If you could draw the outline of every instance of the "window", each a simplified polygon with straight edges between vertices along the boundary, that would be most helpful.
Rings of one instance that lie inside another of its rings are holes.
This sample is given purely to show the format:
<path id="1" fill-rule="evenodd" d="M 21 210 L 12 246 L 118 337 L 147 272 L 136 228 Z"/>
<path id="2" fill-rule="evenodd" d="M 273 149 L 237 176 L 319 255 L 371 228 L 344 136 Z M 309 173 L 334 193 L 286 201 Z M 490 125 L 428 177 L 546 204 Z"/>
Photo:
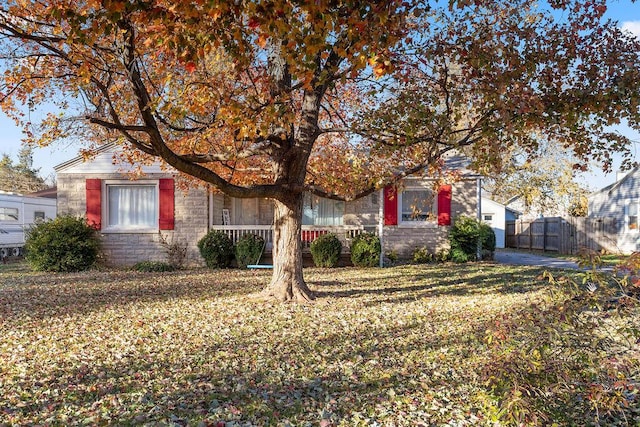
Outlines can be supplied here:
<path id="1" fill-rule="evenodd" d="M 628 219 L 628 228 L 632 230 L 638 230 L 638 202 L 636 201 L 631 202 L 633 203 L 629 203 L 627 211 Z"/>
<path id="2" fill-rule="evenodd" d="M 18 208 L 17 208 L 0 207 L 0 220 L 5 221 L 18 221 L 19 219 L 19 212 Z"/>
<path id="3" fill-rule="evenodd" d="M 123 229 L 127 230 L 154 229 L 158 229 L 158 186 L 154 183 L 119 184 L 114 184 L 106 183 L 106 202 L 107 206 L 105 210 L 107 217 L 106 225 L 108 229 L 114 230 Z"/>
<path id="4" fill-rule="evenodd" d="M 343 221 L 345 206 L 344 202 L 327 199 L 322 198 L 308 194 L 305 194 L 303 206 L 303 225 L 336 226 L 343 225 Z"/>
<path id="5" fill-rule="evenodd" d="M 491 222 L 493 219 L 493 214 L 482 214 L 483 220 L 487 222 Z"/>
<path id="6" fill-rule="evenodd" d="M 259 204 L 257 198 L 243 199 L 237 198 L 233 200 L 233 225 L 259 225 Z"/>
<path id="7" fill-rule="evenodd" d="M 35 211 L 34 214 L 34 221 L 36 222 L 45 220 L 45 212 L 43 211 Z"/>
<path id="8" fill-rule="evenodd" d="M 399 194 L 400 218 L 400 222 L 407 223 L 432 222 L 436 222 L 437 218 L 437 202 L 432 190 L 423 188 L 417 189 L 413 189 L 409 188 L 404 190 Z"/>

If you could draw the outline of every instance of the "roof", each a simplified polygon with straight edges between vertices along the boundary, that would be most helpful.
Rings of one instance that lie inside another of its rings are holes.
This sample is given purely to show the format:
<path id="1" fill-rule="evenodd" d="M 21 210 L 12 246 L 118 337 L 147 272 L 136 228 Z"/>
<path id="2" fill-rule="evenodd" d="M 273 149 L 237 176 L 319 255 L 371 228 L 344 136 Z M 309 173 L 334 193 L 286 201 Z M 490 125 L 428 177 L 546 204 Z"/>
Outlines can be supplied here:
<path id="1" fill-rule="evenodd" d="M 54 167 L 55 173 L 102 173 L 107 172 L 107 169 L 113 169 L 114 163 L 113 159 L 108 154 L 115 153 L 122 148 L 115 142 L 110 142 L 100 146 L 92 151 L 94 155 L 91 167 L 87 166 L 87 160 L 82 154 L 75 157 Z M 454 172 L 458 173 L 462 179 L 475 179 L 482 178 L 482 175 L 470 169 L 471 161 L 469 158 L 454 151 L 450 151 L 442 156 L 444 162 L 443 171 Z M 167 172 L 160 169 L 160 162 L 156 162 L 154 167 L 145 167 L 147 173 Z M 123 163 L 122 167 L 126 167 Z"/>
<path id="2" fill-rule="evenodd" d="M 55 186 L 46 189 L 31 193 L 26 194 L 26 196 L 35 197 L 50 198 L 54 199 L 57 198 L 57 186 Z"/>
<path id="3" fill-rule="evenodd" d="M 632 169 L 621 179 L 600 189 L 593 192 L 589 195 L 589 199 L 590 198 L 599 194 L 607 193 L 611 193 L 611 192 L 619 187 L 632 176 L 632 175 L 640 170 L 640 166 L 637 166 Z"/>
<path id="4" fill-rule="evenodd" d="M 54 170 L 57 172 L 61 171 L 85 162 L 85 158 L 81 155 L 75 157 L 58 165 L 54 166 Z M 95 154 L 98 154 L 112 151 L 117 145 L 115 142 L 110 142 L 100 146 L 96 149 L 94 151 Z"/>

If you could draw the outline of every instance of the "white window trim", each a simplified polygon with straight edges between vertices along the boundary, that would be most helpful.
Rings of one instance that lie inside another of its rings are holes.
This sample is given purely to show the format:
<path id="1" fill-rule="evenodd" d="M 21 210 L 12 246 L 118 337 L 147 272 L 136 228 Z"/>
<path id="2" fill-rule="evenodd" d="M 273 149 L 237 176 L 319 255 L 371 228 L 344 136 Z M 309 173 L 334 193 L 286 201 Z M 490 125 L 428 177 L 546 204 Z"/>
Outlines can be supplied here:
<path id="1" fill-rule="evenodd" d="M 631 233 L 636 234 L 640 233 L 640 199 L 626 199 L 624 206 L 624 231 Z M 635 204 L 637 208 L 637 228 L 630 228 L 630 223 L 629 206 Z"/>
<path id="2" fill-rule="evenodd" d="M 484 222 L 493 222 L 494 219 L 496 215 L 493 213 L 488 212 L 486 213 L 481 213 L 483 223 Z M 485 216 L 491 216 L 492 218 L 491 220 L 487 220 L 486 221 Z"/>
<path id="3" fill-rule="evenodd" d="M 122 234 L 142 234 L 159 233 L 159 215 L 160 211 L 159 206 L 160 202 L 159 185 L 159 180 L 140 180 L 136 181 L 120 180 L 103 180 L 102 185 L 102 198 L 101 202 L 102 220 L 103 227 L 102 228 L 101 233 Z M 115 185 L 122 186 L 128 185 L 132 186 L 143 185 L 151 185 L 155 186 L 156 196 L 155 219 L 155 227 L 133 227 L 109 226 L 109 213 L 108 188 L 110 185 L 117 186 Z"/>
<path id="4" fill-rule="evenodd" d="M 434 192 L 432 188 L 421 186 L 410 186 L 412 187 L 407 187 L 397 193 L 398 200 L 397 205 L 397 209 L 398 227 L 401 228 L 434 228 L 434 229 L 438 227 L 438 208 L 437 204 L 438 200 L 438 196 L 437 192 L 435 192 L 433 204 L 436 212 L 435 219 L 431 221 L 403 221 L 402 205 L 403 197 L 405 191 L 418 190 L 428 190 Z"/>

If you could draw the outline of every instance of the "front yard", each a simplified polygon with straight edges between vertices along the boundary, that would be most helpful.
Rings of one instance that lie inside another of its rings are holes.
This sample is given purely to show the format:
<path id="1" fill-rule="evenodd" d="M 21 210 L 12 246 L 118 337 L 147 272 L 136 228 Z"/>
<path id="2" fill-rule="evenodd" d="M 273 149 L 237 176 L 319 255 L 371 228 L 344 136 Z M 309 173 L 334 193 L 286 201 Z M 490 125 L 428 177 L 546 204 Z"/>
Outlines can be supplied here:
<path id="1" fill-rule="evenodd" d="M 255 425 L 368 426 L 551 424 L 636 425 L 640 423 L 638 384 L 640 379 L 637 343 L 617 333 L 619 325 L 637 326 L 640 320 L 637 305 L 617 316 L 618 309 L 576 311 L 578 294 L 564 294 L 564 286 L 541 280 L 541 269 L 479 264 L 473 265 L 404 266 L 385 269 L 305 269 L 306 279 L 319 298 L 311 305 L 292 305 L 260 301 L 253 296 L 269 279 L 269 272 L 230 270 L 216 271 L 198 270 L 159 274 L 118 271 L 65 274 L 30 273 L 20 268 L 0 266 L 0 425 L 136 425 L 251 426 Z"/>

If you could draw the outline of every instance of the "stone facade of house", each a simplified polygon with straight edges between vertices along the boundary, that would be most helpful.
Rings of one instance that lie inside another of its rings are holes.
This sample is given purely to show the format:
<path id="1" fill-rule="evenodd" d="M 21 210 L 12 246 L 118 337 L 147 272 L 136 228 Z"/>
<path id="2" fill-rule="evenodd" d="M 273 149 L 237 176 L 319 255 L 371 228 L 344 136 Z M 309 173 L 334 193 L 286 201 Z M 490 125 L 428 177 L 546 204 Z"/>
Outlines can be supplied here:
<path id="1" fill-rule="evenodd" d="M 203 265 L 197 246 L 197 241 L 208 232 L 208 199 L 206 189 L 196 188 L 186 192 L 176 189 L 175 194 L 175 226 L 173 230 L 161 230 L 154 232 L 129 232 L 125 233 L 117 232 L 101 232 L 103 258 L 106 265 L 132 265 L 140 261 L 167 261 L 167 250 L 161 243 L 161 235 L 170 244 L 187 245 L 186 264 L 191 265 Z M 58 214 L 69 214 L 75 216 L 84 216 L 86 212 L 86 179 L 97 178 L 104 180 L 126 180 L 127 177 L 117 173 L 107 174 L 71 174 L 59 173 L 57 178 L 58 192 Z M 170 174 L 149 174 L 144 177 L 145 180 L 156 180 L 162 178 L 171 178 Z"/>

